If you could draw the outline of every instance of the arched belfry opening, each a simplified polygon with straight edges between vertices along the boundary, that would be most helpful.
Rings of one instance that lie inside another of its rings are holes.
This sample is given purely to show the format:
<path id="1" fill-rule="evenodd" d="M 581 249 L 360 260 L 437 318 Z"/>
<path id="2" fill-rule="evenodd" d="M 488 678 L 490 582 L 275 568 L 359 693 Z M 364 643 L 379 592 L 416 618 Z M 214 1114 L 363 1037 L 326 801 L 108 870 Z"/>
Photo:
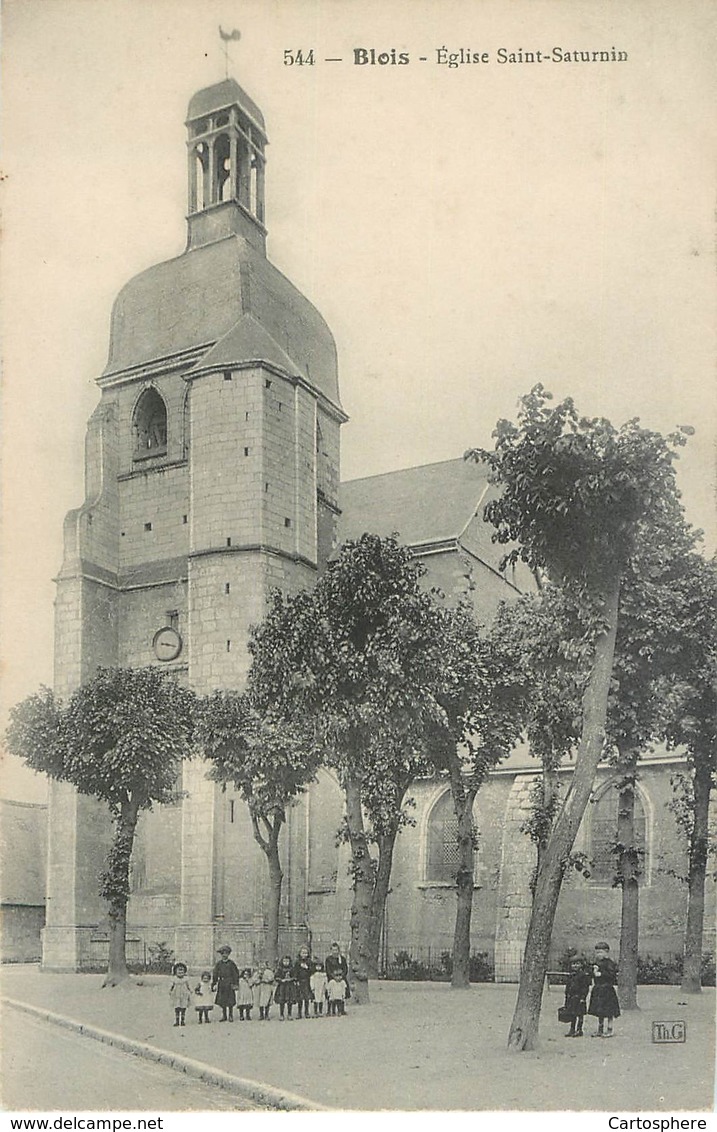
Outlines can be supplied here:
<path id="1" fill-rule="evenodd" d="M 144 390 L 136 403 L 133 419 L 134 459 L 167 455 L 167 412 L 165 402 L 155 388 L 151 387 Z"/>
<path id="2" fill-rule="evenodd" d="M 228 79 L 197 93 L 191 100 L 188 113 L 189 193 L 188 208 L 191 228 L 192 219 L 223 204 L 234 202 L 248 219 L 253 220 L 263 232 L 265 213 L 264 177 L 266 137 L 262 114 L 250 98 L 233 79 Z"/>

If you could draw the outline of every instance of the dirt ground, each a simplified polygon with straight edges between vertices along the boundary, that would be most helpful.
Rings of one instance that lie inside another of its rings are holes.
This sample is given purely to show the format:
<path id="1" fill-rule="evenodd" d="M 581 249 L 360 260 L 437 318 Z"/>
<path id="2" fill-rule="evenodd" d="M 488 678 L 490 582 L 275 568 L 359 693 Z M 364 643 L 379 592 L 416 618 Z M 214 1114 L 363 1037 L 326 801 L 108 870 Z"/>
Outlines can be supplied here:
<path id="1" fill-rule="evenodd" d="M 198 1025 L 191 1009 L 185 1029 L 174 1029 L 167 980 L 156 976 L 132 980 L 126 987 L 102 990 L 100 976 L 43 974 L 37 967 L 4 967 L 1 993 L 205 1062 L 235 1074 L 294 1092 L 324 1105 L 353 1110 L 512 1110 L 709 1111 L 714 1105 L 715 991 L 708 989 L 684 1003 L 678 987 L 644 987 L 639 990 L 640 1010 L 618 1018 L 612 1040 L 592 1038 L 594 1019 L 586 1019 L 586 1037 L 567 1040 L 556 1016 L 563 994 L 557 988 L 544 995 L 539 1050 L 510 1055 L 504 1046 L 516 994 L 516 986 L 484 984 L 457 993 L 442 983 L 372 983 L 372 1005 L 358 1008 L 349 1003 L 347 1017 L 281 1022 L 274 1006 L 270 1022 Z M 686 1044 L 658 1045 L 651 1043 L 652 1021 L 686 1020 Z"/>

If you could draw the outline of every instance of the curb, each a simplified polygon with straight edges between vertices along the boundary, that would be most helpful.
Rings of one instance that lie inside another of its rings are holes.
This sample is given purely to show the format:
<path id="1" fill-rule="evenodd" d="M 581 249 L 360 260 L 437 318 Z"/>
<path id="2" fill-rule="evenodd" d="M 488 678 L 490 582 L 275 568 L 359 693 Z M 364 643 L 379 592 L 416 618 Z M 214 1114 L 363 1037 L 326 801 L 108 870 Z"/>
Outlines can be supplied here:
<path id="1" fill-rule="evenodd" d="M 329 1112 L 334 1110 L 297 1094 L 277 1089 L 264 1083 L 236 1076 L 206 1064 L 112 1032 L 70 1018 L 11 998 L 1 998 L 2 1004 L 63 1028 L 71 1030 L 135 1056 L 158 1063 L 252 1101 L 265 1108 L 283 1111 L 300 1111 Z"/>

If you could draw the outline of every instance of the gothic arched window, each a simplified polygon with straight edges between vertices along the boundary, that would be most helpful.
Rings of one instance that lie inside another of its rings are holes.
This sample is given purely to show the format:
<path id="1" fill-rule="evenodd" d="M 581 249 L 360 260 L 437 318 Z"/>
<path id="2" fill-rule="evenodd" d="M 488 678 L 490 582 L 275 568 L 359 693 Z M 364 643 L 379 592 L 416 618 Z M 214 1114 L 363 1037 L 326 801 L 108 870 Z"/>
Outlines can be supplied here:
<path id="1" fill-rule="evenodd" d="M 165 455 L 167 451 L 167 413 L 165 404 L 162 398 L 154 388 L 149 388 L 142 393 L 136 405 L 134 416 L 134 455 L 137 460 L 144 457 Z"/>
<path id="2" fill-rule="evenodd" d="M 617 871 L 617 858 L 615 848 L 618 841 L 618 814 L 620 791 L 610 784 L 589 807 L 586 854 L 589 859 L 590 882 L 597 885 L 612 885 Z M 647 825 L 645 812 L 639 790 L 635 787 L 634 822 L 636 847 L 638 855 L 639 883 L 643 884 L 647 875 L 646 849 L 647 845 Z"/>
<path id="3" fill-rule="evenodd" d="M 447 790 L 438 799 L 431 809 L 428 821 L 425 866 L 425 881 L 429 883 L 455 884 L 458 864 L 458 821 L 455 814 L 451 792 Z"/>

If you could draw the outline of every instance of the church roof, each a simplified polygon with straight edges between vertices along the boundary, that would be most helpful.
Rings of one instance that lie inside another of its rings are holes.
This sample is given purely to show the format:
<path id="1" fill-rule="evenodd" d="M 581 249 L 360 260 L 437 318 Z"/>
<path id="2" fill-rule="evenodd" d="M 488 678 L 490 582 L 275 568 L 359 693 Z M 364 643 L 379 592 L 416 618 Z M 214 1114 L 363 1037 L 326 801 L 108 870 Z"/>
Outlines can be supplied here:
<path id="1" fill-rule="evenodd" d="M 295 374 L 299 371 L 296 363 L 286 354 L 266 330 L 249 314 L 244 314 L 223 338 L 218 341 L 201 362 L 202 368 L 209 367 L 216 369 L 250 361 L 261 361 L 272 363 L 290 374 Z M 301 376 L 309 376 L 303 372 Z"/>
<path id="2" fill-rule="evenodd" d="M 237 82 L 232 77 L 196 92 L 190 101 L 186 120 L 191 121 L 237 104 L 264 130 L 265 122 L 262 113 L 256 104 Z"/>
<path id="3" fill-rule="evenodd" d="M 481 507 L 487 487 L 488 468 L 460 458 L 391 472 L 341 483 L 341 500 L 340 541 L 359 537 L 364 531 L 386 536 L 397 533 L 401 542 L 411 545 L 457 538 Z M 491 545 L 492 526 L 485 524 L 485 542 L 491 562 L 501 555 L 501 549 Z"/>
<path id="4" fill-rule="evenodd" d="M 207 351 L 195 361 L 198 369 L 210 362 L 217 365 L 261 360 L 272 361 L 291 373 L 302 375 L 334 404 L 340 406 L 336 349 L 333 336 L 321 315 L 287 278 L 241 236 L 227 236 L 152 267 L 133 278 L 118 294 L 112 313 L 109 356 L 104 377 L 202 347 Z"/>

